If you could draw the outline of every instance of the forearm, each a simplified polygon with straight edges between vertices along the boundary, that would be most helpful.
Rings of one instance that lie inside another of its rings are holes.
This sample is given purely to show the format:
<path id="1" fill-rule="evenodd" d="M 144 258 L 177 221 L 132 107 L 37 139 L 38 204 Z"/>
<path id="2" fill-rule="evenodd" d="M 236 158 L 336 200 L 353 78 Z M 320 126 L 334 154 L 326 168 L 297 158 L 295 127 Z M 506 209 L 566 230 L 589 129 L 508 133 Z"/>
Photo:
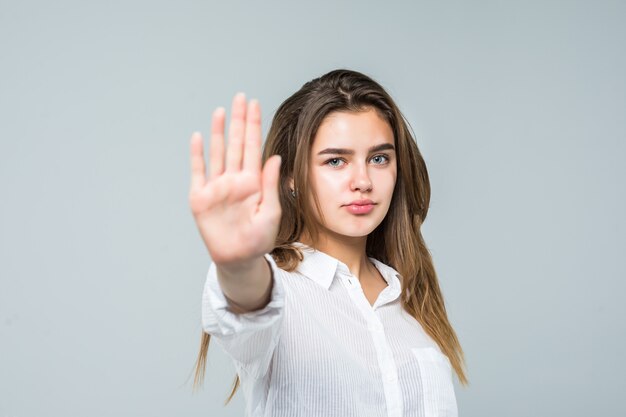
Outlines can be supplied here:
<path id="1" fill-rule="evenodd" d="M 269 303 L 271 297 L 272 283 L 272 278 L 270 266 L 265 258 L 262 256 L 242 264 L 224 266 L 216 265 L 218 281 L 223 292 L 229 303 L 229 309 L 233 312 L 238 314 L 261 309 Z"/>

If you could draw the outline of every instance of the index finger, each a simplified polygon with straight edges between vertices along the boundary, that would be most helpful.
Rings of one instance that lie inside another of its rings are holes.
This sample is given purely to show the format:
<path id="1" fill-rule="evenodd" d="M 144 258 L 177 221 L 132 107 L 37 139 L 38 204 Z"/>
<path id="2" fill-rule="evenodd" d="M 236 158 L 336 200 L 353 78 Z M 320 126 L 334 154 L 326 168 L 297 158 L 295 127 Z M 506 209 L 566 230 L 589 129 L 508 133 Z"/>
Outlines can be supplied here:
<path id="1" fill-rule="evenodd" d="M 201 134 L 198 132 L 194 132 L 191 137 L 190 145 L 191 167 L 191 188 L 192 190 L 200 188 L 206 183 L 205 171 L 205 166 L 203 154 L 203 142 Z"/>

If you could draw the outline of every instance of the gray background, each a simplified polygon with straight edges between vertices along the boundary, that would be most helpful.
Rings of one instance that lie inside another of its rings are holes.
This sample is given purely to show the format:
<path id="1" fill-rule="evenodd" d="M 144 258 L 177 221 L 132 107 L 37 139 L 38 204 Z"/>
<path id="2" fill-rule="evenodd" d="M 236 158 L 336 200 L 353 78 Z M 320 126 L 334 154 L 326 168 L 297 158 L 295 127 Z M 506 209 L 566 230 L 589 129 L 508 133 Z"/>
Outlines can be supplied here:
<path id="1" fill-rule="evenodd" d="M 431 209 L 423 230 L 439 273 L 450 317 L 466 352 L 470 387 L 455 387 L 461 416 L 623 416 L 626 367 L 624 281 L 626 144 L 626 7 L 624 2 L 419 2 L 161 1 L 57 2 L 0 1 L 0 417 L 63 416 L 242 416 L 244 406 L 241 391 L 229 406 L 222 407 L 235 373 L 230 361 L 216 345 L 211 346 L 205 389 L 193 395 L 190 378 L 200 336 L 200 298 L 209 260 L 188 208 L 189 136 L 195 130 L 208 131 L 210 112 L 240 90 L 262 101 L 265 133 L 276 107 L 307 80 L 342 66 L 370 74 L 387 88 L 412 124 L 429 168 L 433 190 Z"/>

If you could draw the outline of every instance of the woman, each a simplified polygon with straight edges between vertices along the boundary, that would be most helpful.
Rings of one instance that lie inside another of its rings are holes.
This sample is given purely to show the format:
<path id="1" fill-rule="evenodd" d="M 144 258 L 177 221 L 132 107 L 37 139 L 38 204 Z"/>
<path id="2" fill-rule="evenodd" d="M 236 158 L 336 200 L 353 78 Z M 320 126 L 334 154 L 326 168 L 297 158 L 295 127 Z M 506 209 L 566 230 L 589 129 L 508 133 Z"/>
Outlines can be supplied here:
<path id="1" fill-rule="evenodd" d="M 203 336 L 196 368 L 196 385 L 203 379 L 210 336 L 214 337 L 232 358 L 238 374 L 230 399 L 242 381 L 248 416 L 457 416 L 457 408 L 451 377 L 453 368 L 462 384 L 467 384 L 462 349 L 448 318 L 430 254 L 420 232 L 429 207 L 430 188 L 426 166 L 400 110 L 382 87 L 372 79 L 356 71 L 336 70 L 307 83 L 280 106 L 275 115 L 261 156 L 260 108 L 256 99 L 247 103 L 242 93 L 234 96 L 227 149 L 224 144 L 225 111 L 221 108 L 213 112 L 209 175 L 205 176 L 202 139 L 197 132 L 191 137 L 191 210 L 212 260 L 203 294 Z"/>

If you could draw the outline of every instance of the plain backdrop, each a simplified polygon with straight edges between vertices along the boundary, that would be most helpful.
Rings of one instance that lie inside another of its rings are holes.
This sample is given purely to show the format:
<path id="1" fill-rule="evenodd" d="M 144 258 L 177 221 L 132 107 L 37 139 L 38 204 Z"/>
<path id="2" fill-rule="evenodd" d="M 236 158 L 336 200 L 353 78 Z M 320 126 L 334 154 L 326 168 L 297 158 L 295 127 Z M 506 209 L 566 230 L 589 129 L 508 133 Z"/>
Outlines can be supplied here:
<path id="1" fill-rule="evenodd" d="M 430 211 L 423 230 L 437 269 L 450 318 L 465 350 L 470 386 L 455 385 L 460 416 L 625 416 L 626 370 L 625 238 L 626 188 L 626 2 L 617 1 L 305 1 L 1 1 L 0 15 L 0 417 L 81 416 L 243 416 L 242 392 L 224 407 L 235 373 L 229 358 L 215 345 L 211 345 L 204 389 L 192 394 L 191 378 L 201 333 L 201 293 L 210 261 L 188 208 L 189 138 L 195 129 L 208 133 L 212 109 L 229 105 L 238 90 L 261 101 L 265 134 L 277 106 L 305 82 L 338 67 L 364 71 L 388 89 L 411 124 L 428 166 L 433 190 Z"/>

